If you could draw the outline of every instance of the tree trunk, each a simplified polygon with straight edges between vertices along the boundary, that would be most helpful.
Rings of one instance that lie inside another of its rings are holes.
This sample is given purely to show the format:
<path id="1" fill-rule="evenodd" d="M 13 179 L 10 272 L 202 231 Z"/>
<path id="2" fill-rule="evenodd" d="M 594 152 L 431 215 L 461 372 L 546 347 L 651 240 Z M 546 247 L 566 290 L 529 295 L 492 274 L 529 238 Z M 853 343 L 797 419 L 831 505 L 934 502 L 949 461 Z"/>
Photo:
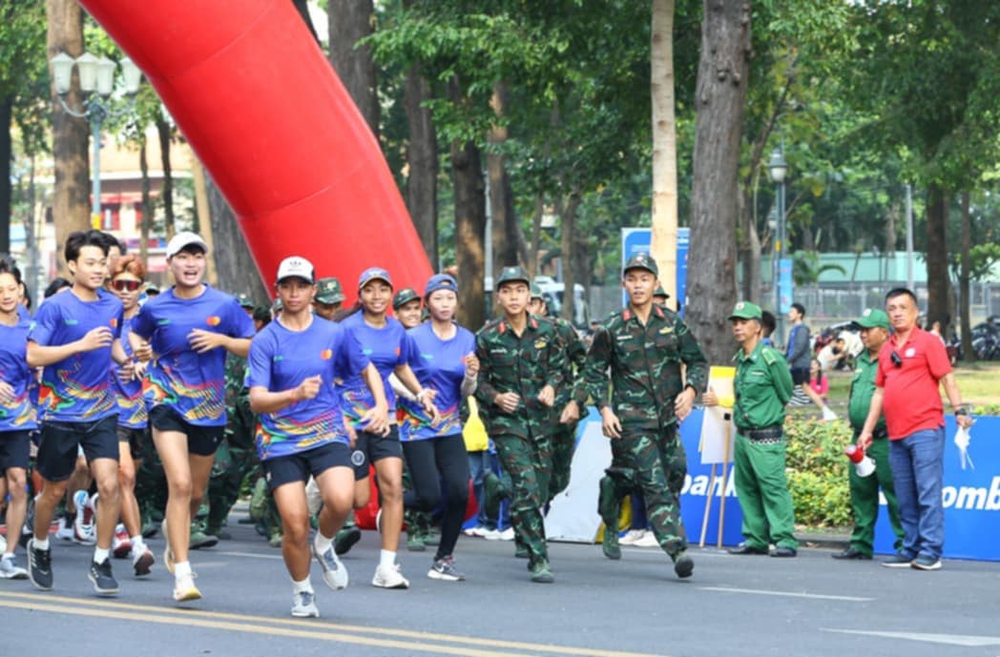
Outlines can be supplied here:
<path id="1" fill-rule="evenodd" d="M 57 252 L 61 257 L 66 239 L 71 232 L 88 229 L 91 225 L 89 202 L 90 189 L 87 151 L 89 131 L 88 121 L 68 115 L 59 102 L 53 83 L 51 94 L 53 113 L 52 119 L 53 153 L 55 179 L 52 204 L 55 227 Z M 79 57 L 84 51 L 82 10 L 76 0 L 46 0 L 47 30 L 47 54 L 49 59 L 63 51 L 72 57 Z M 72 87 L 65 100 L 69 106 L 78 109 L 83 106 L 78 77 L 74 72 Z"/>
<path id="2" fill-rule="evenodd" d="M 678 302 L 676 280 L 677 258 L 677 230 L 678 224 L 675 101 L 672 37 L 674 13 L 674 0 L 652 0 L 651 85 L 653 140 L 652 213 L 651 254 L 659 267 L 659 280 L 670 297 L 668 304 L 676 310 Z"/>
<path id="3" fill-rule="evenodd" d="M 247 247 L 243 233 L 230 206 L 214 182 L 206 173 L 206 182 L 210 207 L 210 222 L 215 244 L 226 248 L 217 248 L 213 252 L 218 278 L 217 284 L 219 289 L 235 294 L 246 293 L 256 301 L 270 298 L 269 286 L 265 286 L 260 272 Z M 275 272 L 270 272 L 263 275 L 269 280 L 273 280 Z"/>
<path id="4" fill-rule="evenodd" d="M 576 246 L 576 225 L 577 213 L 582 200 L 582 195 L 575 189 L 564 204 L 561 214 L 561 243 L 562 281 L 564 285 L 564 291 L 560 316 L 574 324 L 575 310 L 575 295 L 576 273 L 574 269 Z"/>
<path id="5" fill-rule="evenodd" d="M 404 103 L 409 132 L 407 147 L 407 158 L 408 170 L 406 196 L 408 210 L 433 271 L 439 271 L 437 217 L 437 197 L 438 155 L 435 130 L 430 110 L 423 104 L 431 98 L 430 85 L 415 65 L 407 71 L 404 90 Z"/>
<path id="6" fill-rule="evenodd" d="M 972 346 L 972 332 L 966 327 L 971 327 L 971 314 L 970 310 L 971 298 L 970 294 L 971 264 L 970 252 L 972 245 L 972 232 L 970 210 L 970 195 L 968 191 L 964 191 L 961 196 L 961 230 L 962 240 L 960 282 L 960 295 L 961 299 L 959 323 L 961 327 L 962 353 L 966 362 L 976 362 L 976 353 Z M 948 327 L 942 324 L 942 335 L 948 335 Z"/>
<path id="7" fill-rule="evenodd" d="M 144 131 L 140 131 L 140 141 L 139 160 L 141 179 L 140 256 L 144 263 L 148 263 L 148 244 L 150 232 L 150 227 L 153 217 L 150 188 L 150 182 L 148 174 L 147 139 Z"/>
<path id="8" fill-rule="evenodd" d="M 174 235 L 176 231 L 173 201 L 173 187 L 171 161 L 170 160 L 172 139 L 172 131 L 170 125 L 159 115 L 156 120 L 156 125 L 160 149 L 163 180 L 160 197 L 164 209 L 165 225 L 165 231 L 168 239 Z M 194 228 L 197 233 L 200 227 L 196 225 Z"/>
<path id="9" fill-rule="evenodd" d="M 376 68 L 368 45 L 357 45 L 360 40 L 372 34 L 374 27 L 374 13 L 372 0 L 332 1 L 329 6 L 330 61 L 375 136 L 379 136 L 379 107 L 377 91 Z"/>
<path id="10" fill-rule="evenodd" d="M 13 111 L 14 95 L 7 95 L 0 98 L 0 254 L 10 253 L 10 241 L 9 237 L 12 211 L 12 188 L 11 165 L 13 159 L 11 134 Z"/>
<path id="11" fill-rule="evenodd" d="M 730 313 L 736 299 L 736 277 L 735 230 L 738 219 L 738 170 L 750 51 L 750 6 L 746 0 L 705 0 L 701 50 L 696 89 L 695 106 L 697 112 L 691 207 L 691 240 L 689 261 L 699 265 L 689 268 L 686 320 L 699 340 L 709 361 L 713 363 L 728 362 L 734 348 L 728 325 L 723 319 Z"/>
<path id="12" fill-rule="evenodd" d="M 458 322 L 474 332 L 482 326 L 486 319 L 485 310 L 484 270 L 485 262 L 485 191 L 481 168 L 481 157 L 479 149 L 471 141 L 463 145 L 453 141 L 450 151 L 454 192 L 455 222 L 455 244 L 456 262 L 460 276 Z"/>
<path id="13" fill-rule="evenodd" d="M 948 267 L 946 228 L 948 220 L 948 207 L 946 194 L 938 184 L 932 183 L 929 187 L 926 214 L 926 222 L 928 302 L 926 322 L 940 321 L 943 327 L 947 324 L 950 313 L 949 304 L 950 278 Z"/>
<path id="14" fill-rule="evenodd" d="M 506 156 L 501 152 L 508 138 L 508 131 L 502 120 L 506 112 L 507 96 L 506 84 L 501 80 L 494 84 L 490 105 L 497 120 L 491 127 L 488 140 L 493 148 L 487 154 L 487 170 L 489 181 L 489 200 L 492 216 L 493 261 L 496 268 L 519 264 L 519 245 L 523 242 L 519 222 L 516 216 L 513 200 L 513 193 L 506 167 Z"/>

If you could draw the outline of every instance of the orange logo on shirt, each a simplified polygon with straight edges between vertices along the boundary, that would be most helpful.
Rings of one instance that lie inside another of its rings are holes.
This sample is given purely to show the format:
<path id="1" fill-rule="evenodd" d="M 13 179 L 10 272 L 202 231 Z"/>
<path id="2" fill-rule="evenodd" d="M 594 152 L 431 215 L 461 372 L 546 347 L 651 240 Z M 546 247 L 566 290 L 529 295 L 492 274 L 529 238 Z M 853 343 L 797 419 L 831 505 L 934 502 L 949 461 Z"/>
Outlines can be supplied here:
<path id="1" fill-rule="evenodd" d="M 401 351 L 400 347 L 397 346 L 395 350 L 395 355 L 398 357 L 400 355 Z"/>
<path id="2" fill-rule="evenodd" d="M 118 323 L 117 318 L 111 318 L 110 322 L 110 326 L 115 329 L 118 325 Z"/>
<path id="3" fill-rule="evenodd" d="M 209 316 L 206 321 L 209 326 L 214 327 L 221 325 L 221 318 L 218 316 Z"/>
<path id="4" fill-rule="evenodd" d="M 332 358 L 333 353 L 331 349 L 326 349 L 322 351 L 320 355 L 322 360 L 328 360 Z"/>

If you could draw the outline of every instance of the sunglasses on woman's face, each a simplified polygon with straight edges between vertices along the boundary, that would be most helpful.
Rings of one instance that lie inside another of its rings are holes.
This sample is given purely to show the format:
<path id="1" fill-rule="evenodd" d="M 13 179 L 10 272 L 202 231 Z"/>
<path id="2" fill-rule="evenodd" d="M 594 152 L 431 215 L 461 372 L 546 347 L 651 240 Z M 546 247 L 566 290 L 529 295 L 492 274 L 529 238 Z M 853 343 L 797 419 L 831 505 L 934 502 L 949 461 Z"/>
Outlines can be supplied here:
<path id="1" fill-rule="evenodd" d="M 125 280 L 115 280 L 112 284 L 113 288 L 118 291 L 136 291 L 141 287 L 142 283 L 141 281 Z"/>

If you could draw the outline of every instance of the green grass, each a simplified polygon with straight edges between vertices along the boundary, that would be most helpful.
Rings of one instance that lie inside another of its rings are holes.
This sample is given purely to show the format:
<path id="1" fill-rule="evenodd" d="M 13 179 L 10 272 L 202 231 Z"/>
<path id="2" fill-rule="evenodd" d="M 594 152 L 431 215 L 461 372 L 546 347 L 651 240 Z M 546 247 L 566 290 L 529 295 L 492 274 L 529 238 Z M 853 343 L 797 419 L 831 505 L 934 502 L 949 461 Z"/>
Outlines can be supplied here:
<path id="1" fill-rule="evenodd" d="M 973 404 L 980 413 L 988 411 L 992 414 L 1000 414 L 1000 386 L 996 383 L 1000 377 L 1000 362 L 986 362 L 969 365 L 960 362 L 955 369 L 955 376 L 964 402 Z M 830 386 L 828 397 L 830 407 L 839 414 L 846 414 L 848 396 L 852 372 L 831 372 L 829 376 Z M 945 401 L 946 412 L 950 410 L 942 389 L 942 397 Z"/>

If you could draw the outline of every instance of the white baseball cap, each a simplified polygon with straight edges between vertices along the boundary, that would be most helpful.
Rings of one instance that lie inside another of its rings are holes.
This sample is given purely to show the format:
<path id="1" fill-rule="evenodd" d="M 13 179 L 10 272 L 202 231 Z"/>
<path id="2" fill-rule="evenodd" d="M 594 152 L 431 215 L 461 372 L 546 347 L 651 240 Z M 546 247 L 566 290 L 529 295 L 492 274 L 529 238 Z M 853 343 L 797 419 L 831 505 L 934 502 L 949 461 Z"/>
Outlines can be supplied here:
<path id="1" fill-rule="evenodd" d="M 291 256 L 283 259 L 278 268 L 277 277 L 278 284 L 286 278 L 296 277 L 301 278 L 311 284 L 315 283 L 315 270 L 311 262 L 300 256 Z"/>
<path id="2" fill-rule="evenodd" d="M 202 237 L 193 232 L 188 231 L 184 231 L 174 235 L 168 243 L 165 254 L 167 259 L 171 258 L 188 246 L 195 245 L 201 248 L 207 254 L 209 250 L 207 244 Z"/>

